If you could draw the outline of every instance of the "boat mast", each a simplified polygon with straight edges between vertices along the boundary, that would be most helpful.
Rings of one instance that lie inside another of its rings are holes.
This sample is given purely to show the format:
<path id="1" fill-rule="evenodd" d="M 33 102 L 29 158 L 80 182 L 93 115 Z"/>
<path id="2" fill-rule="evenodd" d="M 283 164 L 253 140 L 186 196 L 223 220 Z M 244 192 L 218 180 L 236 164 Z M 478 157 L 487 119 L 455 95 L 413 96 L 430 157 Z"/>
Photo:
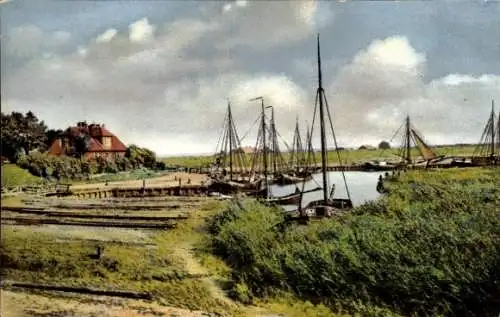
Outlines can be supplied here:
<path id="1" fill-rule="evenodd" d="M 277 132 L 276 131 L 274 119 L 274 108 L 271 106 L 270 105 L 271 111 L 271 123 L 272 143 L 272 151 L 271 156 L 272 154 L 273 173 L 276 174 L 277 170 L 277 160 L 276 156 L 277 150 L 277 145 L 276 138 L 277 138 L 276 134 Z"/>
<path id="2" fill-rule="evenodd" d="M 411 155 L 410 136 L 411 138 L 410 133 L 411 133 L 410 128 L 410 119 L 409 115 L 407 115 L 406 120 L 406 158 L 407 164 L 411 164 Z"/>
<path id="3" fill-rule="evenodd" d="M 318 74 L 318 88 L 317 92 L 319 99 L 320 128 L 321 140 L 321 158 L 322 168 L 323 190 L 323 197 L 325 206 L 328 202 L 329 195 L 328 191 L 327 176 L 326 172 L 327 158 L 326 140 L 325 131 L 324 112 L 323 97 L 324 93 L 322 85 L 321 59 L 320 48 L 319 33 L 317 36 L 317 52 Z"/>
<path id="4" fill-rule="evenodd" d="M 233 153 L 233 147 L 232 140 L 233 142 L 232 129 L 233 127 L 231 109 L 230 103 L 228 100 L 228 110 L 229 130 L 229 160 L 230 176 L 230 180 L 234 179 L 233 178 Z"/>
<path id="5" fill-rule="evenodd" d="M 494 108 L 494 101 L 492 98 L 492 102 L 491 119 L 490 117 L 491 123 L 490 127 L 491 139 L 491 156 L 492 158 L 495 154 L 495 127 L 494 123 L 495 119 Z M 498 126 L 498 121 L 497 124 Z"/>
<path id="6" fill-rule="evenodd" d="M 267 191 L 268 187 L 267 170 L 267 157 L 266 138 L 266 134 L 265 129 L 266 131 L 265 118 L 265 110 L 264 99 L 261 95 L 261 97 L 257 97 L 252 99 L 250 99 L 250 101 L 261 100 L 261 115 L 262 119 L 261 124 L 261 129 L 263 144 L 263 151 L 264 179 L 266 191 Z"/>
<path id="7" fill-rule="evenodd" d="M 266 135 L 265 128 L 266 130 L 265 119 L 265 110 L 264 101 L 263 97 L 260 97 L 261 102 L 262 116 L 262 127 L 263 147 L 263 156 L 264 174 L 264 178 L 266 190 L 266 194 L 267 192 L 268 187 L 267 170 L 267 152 L 266 139 Z"/>

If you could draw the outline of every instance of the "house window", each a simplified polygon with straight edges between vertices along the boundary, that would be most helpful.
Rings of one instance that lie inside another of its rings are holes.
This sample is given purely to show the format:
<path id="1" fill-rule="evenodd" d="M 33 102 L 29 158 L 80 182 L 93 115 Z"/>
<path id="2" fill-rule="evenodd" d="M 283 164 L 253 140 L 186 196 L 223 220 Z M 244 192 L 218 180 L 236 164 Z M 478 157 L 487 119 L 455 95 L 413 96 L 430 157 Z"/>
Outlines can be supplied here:
<path id="1" fill-rule="evenodd" d="M 111 142 L 111 137 L 103 137 L 103 146 L 105 149 L 109 149 L 111 148 L 112 140 Z"/>

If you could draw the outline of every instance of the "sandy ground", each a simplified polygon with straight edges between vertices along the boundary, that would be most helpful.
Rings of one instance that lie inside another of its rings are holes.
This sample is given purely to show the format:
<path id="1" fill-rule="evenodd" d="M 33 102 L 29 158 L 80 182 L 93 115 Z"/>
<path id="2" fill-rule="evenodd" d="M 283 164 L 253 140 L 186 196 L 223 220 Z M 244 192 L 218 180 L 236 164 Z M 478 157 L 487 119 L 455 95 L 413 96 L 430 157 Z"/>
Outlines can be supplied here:
<path id="1" fill-rule="evenodd" d="M 78 297 L 57 297 L 13 291 L 0 290 L 1 304 L 1 317 L 26 317 L 30 316 L 45 317 L 64 317 L 68 316 L 91 317 L 151 317 L 155 316 L 184 317 L 191 317 L 212 316 L 208 313 L 204 313 L 199 311 L 192 311 L 184 309 L 164 306 L 154 303 L 138 300 L 125 299 L 113 297 L 95 296 L 78 295 Z"/>
<path id="2" fill-rule="evenodd" d="M 12 230 L 19 232 L 27 231 L 32 232 L 37 232 L 43 234 L 51 234 L 55 238 L 63 240 L 69 240 L 73 239 L 86 240 L 115 241 L 145 243 L 151 242 L 151 237 L 154 231 L 149 231 L 136 229 L 95 227 L 73 226 L 42 225 L 40 226 L 14 226 Z"/>
<path id="3" fill-rule="evenodd" d="M 180 172 L 172 173 L 158 177 L 145 180 L 146 186 L 178 186 L 179 184 L 178 178 L 182 179 L 181 180 L 181 184 L 187 184 L 188 180 L 191 180 L 191 184 L 199 185 L 203 182 L 205 182 L 208 180 L 208 176 L 204 174 L 200 174 Z M 73 185 L 71 187 L 72 190 L 77 190 L 107 188 L 120 187 L 124 188 L 137 187 L 143 187 L 143 180 L 129 180 L 127 181 L 120 181 L 108 182 L 107 187 L 104 182 L 100 183 Z"/>

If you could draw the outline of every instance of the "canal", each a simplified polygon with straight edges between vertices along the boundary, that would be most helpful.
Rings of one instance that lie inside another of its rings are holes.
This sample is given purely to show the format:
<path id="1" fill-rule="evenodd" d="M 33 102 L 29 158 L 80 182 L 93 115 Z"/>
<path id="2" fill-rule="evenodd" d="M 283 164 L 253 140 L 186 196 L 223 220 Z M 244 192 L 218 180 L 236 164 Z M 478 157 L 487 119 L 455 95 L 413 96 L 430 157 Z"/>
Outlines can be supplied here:
<path id="1" fill-rule="evenodd" d="M 379 176 L 384 173 L 378 172 L 353 172 L 345 172 L 345 174 L 351 197 L 354 206 L 358 206 L 367 201 L 376 200 L 380 195 L 376 190 L 377 181 Z M 335 186 L 334 198 L 347 198 L 346 188 L 345 187 L 341 172 L 328 172 L 328 183 L 331 189 L 333 183 Z M 296 185 L 279 186 L 275 185 L 271 186 L 271 194 L 274 196 L 280 196 L 289 194 L 295 191 L 295 187 L 298 186 L 301 188 L 302 184 L 298 184 Z M 313 180 L 307 182 L 304 186 L 305 190 L 312 189 L 322 186 L 322 173 L 313 174 Z M 303 206 L 313 200 L 321 199 L 323 197 L 322 190 L 305 194 L 303 200 Z M 294 209 L 286 206 L 286 210 Z"/>

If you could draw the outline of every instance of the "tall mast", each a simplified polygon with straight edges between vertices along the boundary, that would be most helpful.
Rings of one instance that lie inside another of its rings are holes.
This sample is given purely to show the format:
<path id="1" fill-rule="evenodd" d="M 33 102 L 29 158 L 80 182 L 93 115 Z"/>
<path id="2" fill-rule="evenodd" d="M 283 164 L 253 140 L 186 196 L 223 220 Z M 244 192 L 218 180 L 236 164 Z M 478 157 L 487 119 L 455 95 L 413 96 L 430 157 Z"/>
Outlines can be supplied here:
<path id="1" fill-rule="evenodd" d="M 261 100 L 261 115 L 262 119 L 261 124 L 261 129 L 263 144 L 263 155 L 264 175 L 264 179 L 266 190 L 268 189 L 267 168 L 267 157 L 266 134 L 265 113 L 264 99 L 261 95 L 261 97 L 257 97 L 249 100 L 250 101 Z"/>
<path id="2" fill-rule="evenodd" d="M 407 164 L 411 164 L 411 158 L 410 133 L 411 133 L 410 128 L 410 119 L 409 115 L 407 115 L 406 120 L 406 158 Z"/>
<path id="3" fill-rule="evenodd" d="M 276 140 L 277 136 L 276 135 L 276 131 L 274 117 L 274 109 L 271 105 L 271 123 L 272 143 L 272 159 L 273 169 L 273 173 L 276 174 L 277 170 L 277 160 L 276 156 L 277 148 Z"/>
<path id="4" fill-rule="evenodd" d="M 496 141 L 497 143 L 496 147 L 496 151 L 500 151 L 500 112 L 499 110 L 499 115 L 496 123 L 497 131 Z M 500 152 L 499 155 L 500 157 Z"/>
<path id="5" fill-rule="evenodd" d="M 230 176 L 230 180 L 234 179 L 233 178 L 233 147 L 232 140 L 233 142 L 232 129 L 233 127 L 231 109 L 230 103 L 228 100 L 228 110 L 229 130 L 229 160 Z"/>
<path id="6" fill-rule="evenodd" d="M 492 106 L 490 122 L 491 121 L 490 129 L 491 137 L 491 153 L 490 153 L 492 157 L 495 155 L 495 127 L 494 120 L 495 122 L 494 105 L 494 101 L 492 98 Z M 497 124 L 498 126 L 498 121 Z"/>
<path id="7" fill-rule="evenodd" d="M 325 129 L 324 114 L 323 95 L 324 93 L 322 83 L 321 60 L 320 48 L 319 33 L 317 36 L 317 52 L 318 74 L 318 84 L 319 84 L 317 92 L 319 99 L 320 121 L 321 143 L 321 154 L 322 168 L 323 190 L 323 195 L 324 203 L 327 204 L 329 195 L 328 191 L 328 187 L 326 169 L 327 154 L 326 143 Z"/>
<path id="8" fill-rule="evenodd" d="M 267 169 L 267 152 L 266 137 L 265 112 L 264 99 L 260 96 L 261 101 L 262 119 L 262 127 L 263 147 L 263 156 L 264 174 L 264 178 L 266 189 L 268 188 Z"/>

